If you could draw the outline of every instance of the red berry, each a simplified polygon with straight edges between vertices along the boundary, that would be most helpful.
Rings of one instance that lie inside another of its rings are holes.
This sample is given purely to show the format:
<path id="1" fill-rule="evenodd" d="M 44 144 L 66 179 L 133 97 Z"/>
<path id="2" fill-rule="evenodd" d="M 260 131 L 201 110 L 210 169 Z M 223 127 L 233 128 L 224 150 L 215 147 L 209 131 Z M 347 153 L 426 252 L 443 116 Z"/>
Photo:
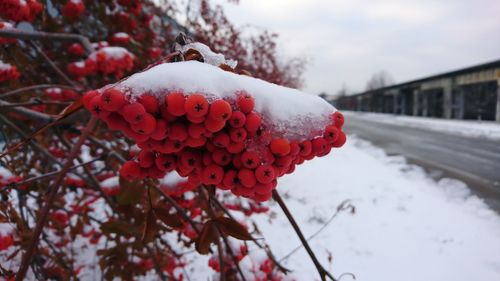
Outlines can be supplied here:
<path id="1" fill-rule="evenodd" d="M 138 159 L 137 159 L 140 166 L 140 167 L 144 168 L 148 168 L 152 166 L 155 162 L 155 157 L 154 152 L 148 151 L 141 151 L 138 156 Z"/>
<path id="2" fill-rule="evenodd" d="M 239 179 L 237 177 L 237 172 L 234 170 L 228 170 L 225 174 L 223 180 L 222 185 L 224 188 L 225 189 L 230 189 L 234 187 L 235 187 L 235 185 L 239 183 Z"/>
<path id="3" fill-rule="evenodd" d="M 249 113 L 254 109 L 254 100 L 252 96 L 251 96 L 247 93 L 244 92 L 240 94 L 237 99 L 237 105 L 241 112 L 248 114 Z"/>
<path id="4" fill-rule="evenodd" d="M 198 117 L 191 115 L 188 114 L 187 117 L 188 121 L 195 124 L 201 124 L 205 122 L 206 118 L 206 116 L 202 116 Z"/>
<path id="5" fill-rule="evenodd" d="M 335 127 L 338 127 L 336 128 L 341 129 L 344 123 L 344 118 L 343 114 L 338 111 L 332 115 L 332 119 L 334 123 Z"/>
<path id="6" fill-rule="evenodd" d="M 109 128 L 112 130 L 124 131 L 128 126 L 128 123 L 124 120 L 122 116 L 116 113 L 111 113 L 110 115 L 105 118 L 105 120 Z"/>
<path id="7" fill-rule="evenodd" d="M 300 146 L 298 141 L 294 140 L 290 142 L 290 154 L 291 156 L 295 156 L 299 154 L 300 152 Z"/>
<path id="8" fill-rule="evenodd" d="M 185 108 L 185 98 L 182 92 L 172 92 L 167 95 L 165 99 L 165 103 L 168 111 L 171 115 L 176 116 L 181 116 L 185 114 L 186 113 Z"/>
<path id="9" fill-rule="evenodd" d="M 200 117 L 205 116 L 208 112 L 209 107 L 208 103 L 206 99 L 203 95 L 199 94 L 193 94 L 189 96 L 188 96 L 184 105 L 185 111 L 188 115 L 189 116 Z"/>
<path id="10" fill-rule="evenodd" d="M 128 127 L 126 127 L 124 131 L 125 135 L 133 139 L 137 142 L 141 142 L 145 141 L 150 137 L 147 135 L 141 134 L 136 132 L 132 129 Z"/>
<path id="11" fill-rule="evenodd" d="M 255 153 L 257 152 L 252 152 L 246 151 L 241 155 L 241 161 L 243 166 L 249 169 L 254 169 L 259 166 L 261 161 L 260 160 L 259 154 Z"/>
<path id="12" fill-rule="evenodd" d="M 121 176 L 129 180 L 132 180 L 139 177 L 140 171 L 140 167 L 138 163 L 133 161 L 127 161 L 121 167 L 119 172 Z"/>
<path id="13" fill-rule="evenodd" d="M 212 154 L 212 156 L 213 162 L 221 166 L 225 166 L 231 163 L 232 157 L 232 155 L 224 149 L 216 149 Z"/>
<path id="14" fill-rule="evenodd" d="M 95 96 L 99 95 L 98 91 L 92 90 L 85 93 L 82 98 L 82 101 L 84 105 L 87 110 L 91 111 L 90 102 Z"/>
<path id="15" fill-rule="evenodd" d="M 188 133 L 190 137 L 195 138 L 200 138 L 205 132 L 206 131 L 204 126 L 201 124 L 189 124 L 188 129 Z"/>
<path id="16" fill-rule="evenodd" d="M 233 154 L 237 154 L 244 150 L 245 148 L 245 143 L 243 142 L 231 142 L 226 146 L 227 151 Z"/>
<path id="17" fill-rule="evenodd" d="M 325 139 L 321 137 L 318 137 L 311 142 L 312 144 L 312 150 L 315 155 L 319 155 L 323 153 L 326 149 L 327 147 L 327 143 Z"/>
<path id="18" fill-rule="evenodd" d="M 149 113 L 154 114 L 158 113 L 159 109 L 159 105 L 158 101 L 156 97 L 150 94 L 143 94 L 138 98 L 138 102 L 144 106 L 145 110 Z"/>
<path id="19" fill-rule="evenodd" d="M 195 168 L 196 167 L 184 165 L 183 166 L 182 162 L 178 161 L 180 160 L 178 159 L 176 170 L 178 174 L 182 177 L 187 177 L 192 173 Z"/>
<path id="20" fill-rule="evenodd" d="M 227 101 L 223 100 L 216 100 L 210 105 L 209 118 L 220 121 L 224 121 L 228 120 L 231 116 L 232 110 L 231 106 Z"/>
<path id="21" fill-rule="evenodd" d="M 155 131 L 150 135 L 150 139 L 151 138 L 158 141 L 163 140 L 166 138 L 168 131 L 168 126 L 166 121 L 162 119 L 158 119 L 157 121 L 156 119 L 156 126 Z"/>
<path id="22" fill-rule="evenodd" d="M 169 133 L 169 137 L 171 140 L 182 141 L 186 140 L 188 136 L 188 133 L 185 125 L 181 123 L 174 123 L 170 128 Z"/>
<path id="23" fill-rule="evenodd" d="M 243 186 L 236 186 L 236 187 L 232 189 L 232 191 L 235 195 L 242 196 L 248 198 L 253 198 L 254 196 L 254 192 L 253 188 L 247 188 Z"/>
<path id="24" fill-rule="evenodd" d="M 201 176 L 202 176 L 202 181 L 206 184 L 211 184 L 215 185 L 220 184 L 222 180 L 224 177 L 224 172 L 223 168 L 217 165 L 210 165 L 204 169 Z"/>
<path id="25" fill-rule="evenodd" d="M 231 116 L 229 120 L 231 127 L 236 128 L 240 128 L 244 126 L 246 122 L 246 118 L 245 114 L 240 111 L 233 111 Z"/>
<path id="26" fill-rule="evenodd" d="M 155 131 L 157 122 L 155 118 L 150 114 L 149 113 L 145 113 L 141 121 L 131 125 L 132 130 L 133 130 L 137 133 L 144 135 L 149 135 L 153 133 Z"/>
<path id="27" fill-rule="evenodd" d="M 262 183 L 257 183 L 254 188 L 255 193 L 258 194 L 264 195 L 272 192 L 273 188 L 271 182 L 267 183 L 264 184 Z"/>
<path id="28" fill-rule="evenodd" d="M 255 134 L 258 130 L 261 124 L 261 118 L 259 114 L 255 112 L 251 112 L 246 116 L 246 120 L 245 127 L 250 134 Z"/>
<path id="29" fill-rule="evenodd" d="M 127 102 L 127 101 L 124 95 L 120 90 L 114 88 L 110 88 L 104 91 L 104 92 L 101 96 L 101 98 L 103 102 L 103 108 L 108 111 L 113 112 L 119 111 Z"/>
<path id="30" fill-rule="evenodd" d="M 263 166 L 259 166 L 255 171 L 255 174 L 257 181 L 263 184 L 267 184 L 272 182 L 275 178 L 275 172 L 274 168 L 270 165 L 261 165 Z"/>
<path id="31" fill-rule="evenodd" d="M 165 120 L 169 122 L 172 122 L 176 120 L 177 118 L 177 117 L 169 113 L 167 108 L 163 106 L 160 108 L 161 117 Z"/>
<path id="32" fill-rule="evenodd" d="M 237 169 L 242 169 L 243 167 L 241 159 L 241 154 L 233 154 L 232 165 Z"/>
<path id="33" fill-rule="evenodd" d="M 146 111 L 142 104 L 138 103 L 132 103 L 124 106 L 121 112 L 123 116 L 128 123 L 135 124 L 141 121 L 146 113 Z"/>
<path id="34" fill-rule="evenodd" d="M 300 148 L 300 152 L 299 154 L 304 157 L 310 155 L 312 151 L 312 146 L 311 142 L 306 140 L 307 141 L 304 141 L 299 144 Z"/>
<path id="35" fill-rule="evenodd" d="M 200 147 L 204 146 L 206 144 L 207 140 L 207 138 L 203 136 L 199 137 L 201 138 L 196 138 L 188 137 L 185 141 L 186 146 L 193 148 Z"/>
<path id="36" fill-rule="evenodd" d="M 174 156 L 169 154 L 161 154 L 155 159 L 155 163 L 157 168 L 162 171 L 171 171 L 175 169 L 176 167 L 176 161 Z"/>
<path id="37" fill-rule="evenodd" d="M 225 125 L 225 121 L 220 121 L 209 118 L 207 118 L 204 123 L 206 129 L 210 132 L 214 133 L 219 131 L 223 129 Z"/>
<path id="38" fill-rule="evenodd" d="M 224 133 L 219 133 L 215 135 L 213 139 L 213 144 L 218 147 L 220 148 L 224 148 L 225 147 L 229 144 L 230 140 L 230 138 L 228 134 Z"/>
<path id="39" fill-rule="evenodd" d="M 203 165 L 208 166 L 212 164 L 213 162 L 212 156 L 213 158 L 212 152 L 210 152 L 206 151 L 203 155 L 202 159 Z"/>
<path id="40" fill-rule="evenodd" d="M 182 150 L 184 147 L 183 143 L 181 141 L 167 140 L 163 145 L 160 151 L 163 153 L 176 153 Z"/>
<path id="41" fill-rule="evenodd" d="M 247 131 L 243 128 L 231 128 L 229 131 L 229 135 L 232 141 L 235 142 L 243 142 L 247 137 Z"/>
<path id="42" fill-rule="evenodd" d="M 336 126 L 331 125 L 326 127 L 323 135 L 324 139 L 330 144 L 334 143 L 338 138 L 339 136 L 339 131 Z"/>
<path id="43" fill-rule="evenodd" d="M 196 167 L 200 165 L 202 161 L 202 159 L 201 155 L 193 150 L 188 150 L 184 149 L 180 155 L 180 160 L 182 164 L 182 165 L 195 168 Z"/>
<path id="44" fill-rule="evenodd" d="M 249 188 L 253 187 L 256 183 L 256 179 L 253 171 L 249 169 L 242 169 L 238 172 L 238 176 L 239 180 L 243 186 Z"/>
<path id="45" fill-rule="evenodd" d="M 89 104 L 90 110 L 90 112 L 100 118 L 104 118 L 108 116 L 111 113 L 104 109 L 104 104 L 101 99 L 100 96 L 97 95 L 93 97 Z"/>
<path id="46" fill-rule="evenodd" d="M 346 141 L 346 136 L 344 132 L 340 131 L 339 135 L 337 139 L 332 145 L 334 147 L 340 147 L 344 145 Z"/>
<path id="47" fill-rule="evenodd" d="M 282 138 L 278 138 L 271 141 L 270 146 L 269 146 L 272 153 L 279 156 L 284 156 L 289 154 L 290 152 L 290 145 L 287 139 Z"/>

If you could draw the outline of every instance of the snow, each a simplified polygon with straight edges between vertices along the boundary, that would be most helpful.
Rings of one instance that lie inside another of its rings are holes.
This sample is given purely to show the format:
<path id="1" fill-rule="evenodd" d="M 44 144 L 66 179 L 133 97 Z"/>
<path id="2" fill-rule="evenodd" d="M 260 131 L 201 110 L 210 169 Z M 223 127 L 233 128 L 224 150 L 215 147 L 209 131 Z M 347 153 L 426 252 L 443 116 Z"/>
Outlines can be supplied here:
<path id="1" fill-rule="evenodd" d="M 357 112 L 347 111 L 343 112 L 346 116 L 353 115 L 357 117 L 361 117 L 374 122 L 403 125 L 409 127 L 416 128 L 420 128 L 457 135 L 476 138 L 484 138 L 496 141 L 500 140 L 500 123 L 492 121 L 460 120 L 456 120 L 432 118 L 421 117 L 399 116 L 390 114 Z"/>
<path id="2" fill-rule="evenodd" d="M 203 56 L 204 60 L 204 62 L 215 66 L 219 66 L 222 64 L 226 64 L 234 69 L 237 65 L 237 61 L 231 60 L 226 60 L 224 56 L 224 55 L 217 53 L 213 52 L 208 46 L 198 42 L 194 42 L 196 43 L 185 44 L 187 45 L 182 46 L 181 51 L 184 53 L 191 49 L 197 50 Z"/>
<path id="3" fill-rule="evenodd" d="M 343 211 L 310 243 L 321 261 L 336 277 L 347 271 L 355 274 L 357 280 L 416 280 L 438 281 L 447 280 L 500 280 L 500 217 L 486 206 L 484 202 L 471 194 L 465 184 L 452 179 L 432 180 L 421 168 L 408 164 L 401 156 L 389 157 L 383 151 L 360 139 L 351 136 L 346 146 L 325 157 L 308 162 L 297 168 L 295 173 L 283 178 L 278 188 L 306 236 L 312 235 L 331 216 L 342 201 L 347 200 L 357 209 L 353 215 Z M 270 224 L 268 215 L 259 215 L 257 221 L 259 228 L 277 256 L 281 258 L 300 244 L 282 211 L 275 205 L 270 208 L 278 215 Z M 319 279 L 317 274 L 305 251 L 302 249 L 285 261 L 285 265 L 293 270 L 297 280 Z M 328 251 L 333 254 L 333 263 L 329 264 L 327 260 Z M 353 280 L 346 275 L 342 280 Z"/>
<path id="4" fill-rule="evenodd" d="M 117 32 L 119 33 L 115 33 L 113 36 L 113 37 L 118 38 L 128 38 L 130 37 L 127 33 L 123 32 Z"/>
<path id="5" fill-rule="evenodd" d="M 0 71 L 7 70 L 9 70 L 12 66 L 12 65 L 8 63 L 4 63 L 4 62 L 0 60 Z"/>
<path id="6" fill-rule="evenodd" d="M 124 58 L 126 56 L 132 56 L 133 58 L 133 54 L 131 53 L 126 49 L 122 47 L 103 47 L 97 51 L 90 54 L 89 58 L 93 60 L 96 60 L 97 54 L 97 52 L 101 52 L 106 54 L 109 58 L 120 59 Z"/>
<path id="7" fill-rule="evenodd" d="M 210 99 L 224 98 L 233 99 L 242 91 L 246 91 L 255 98 L 255 110 L 262 115 L 264 125 L 271 127 L 271 131 L 278 132 L 291 139 L 297 139 L 301 140 L 313 136 L 317 136 L 331 121 L 329 117 L 336 109 L 318 96 L 305 93 L 298 90 L 279 86 L 262 80 L 247 76 L 234 74 L 208 64 L 195 61 L 164 63 L 153 67 L 143 72 L 132 75 L 127 79 L 114 86 L 120 88 L 125 92 L 130 92 L 133 98 L 137 97 L 146 92 L 161 97 L 170 91 L 182 91 L 188 95 L 192 93 L 204 93 Z"/>
<path id="8" fill-rule="evenodd" d="M 111 177 L 101 182 L 100 184 L 102 188 L 110 188 L 119 187 L 119 177 L 117 176 L 113 177 Z"/>
<path id="9" fill-rule="evenodd" d="M 173 187 L 181 183 L 187 182 L 187 178 L 183 177 L 182 177 L 176 172 L 170 172 L 165 175 L 165 177 L 160 180 L 160 184 L 163 186 L 164 185 L 171 187 Z"/>

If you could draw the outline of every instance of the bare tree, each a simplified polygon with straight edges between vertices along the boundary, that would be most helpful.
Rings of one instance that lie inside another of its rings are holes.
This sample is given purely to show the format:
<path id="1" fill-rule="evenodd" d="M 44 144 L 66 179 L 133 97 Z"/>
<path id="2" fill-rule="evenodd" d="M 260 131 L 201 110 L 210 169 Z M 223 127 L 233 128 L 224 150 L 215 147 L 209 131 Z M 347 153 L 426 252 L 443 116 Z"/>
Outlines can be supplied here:
<path id="1" fill-rule="evenodd" d="M 369 91 L 382 88 L 390 85 L 394 83 L 394 81 L 391 75 L 386 72 L 386 71 L 382 70 L 382 71 L 377 72 L 374 74 L 372 76 L 367 82 L 365 90 Z"/>

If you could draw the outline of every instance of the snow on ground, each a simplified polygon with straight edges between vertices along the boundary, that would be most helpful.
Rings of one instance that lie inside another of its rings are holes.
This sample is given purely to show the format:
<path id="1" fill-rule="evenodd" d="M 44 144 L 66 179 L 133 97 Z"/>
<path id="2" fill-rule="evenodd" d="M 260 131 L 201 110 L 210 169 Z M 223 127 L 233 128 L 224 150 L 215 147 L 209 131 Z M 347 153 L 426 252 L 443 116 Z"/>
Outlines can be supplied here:
<path id="1" fill-rule="evenodd" d="M 369 121 L 391 124 L 397 124 L 415 128 L 421 128 L 463 136 L 479 138 L 484 138 L 492 140 L 500 140 L 500 123 L 492 121 L 462 120 L 445 119 L 421 117 L 403 116 L 390 114 L 374 113 L 347 111 L 342 111 L 346 116 L 353 115 L 364 118 L 371 120 Z"/>
<path id="2" fill-rule="evenodd" d="M 486 206 L 481 200 L 471 194 L 462 182 L 450 179 L 443 179 L 438 182 L 428 177 L 421 168 L 407 164 L 403 157 L 389 157 L 381 150 L 362 140 L 352 137 L 344 147 L 323 158 L 316 159 L 297 168 L 295 173 L 282 179 L 278 188 L 282 195 L 288 194 L 287 204 L 308 237 L 323 225 L 320 221 L 327 221 L 342 201 L 349 199 L 356 208 L 355 214 L 341 213 L 310 244 L 322 261 L 337 276 L 345 272 L 355 273 L 357 280 L 416 280 L 438 281 L 449 280 L 500 280 L 500 217 Z M 270 224 L 268 216 L 262 215 L 257 218 L 259 227 L 278 257 L 282 257 L 300 243 L 281 210 L 276 206 L 271 209 L 278 215 Z M 293 270 L 297 280 L 320 280 L 305 251 L 301 250 L 286 260 L 285 265 Z M 332 265 L 327 262 L 328 251 L 333 255 Z M 341 280 L 352 280 L 348 275 Z"/>

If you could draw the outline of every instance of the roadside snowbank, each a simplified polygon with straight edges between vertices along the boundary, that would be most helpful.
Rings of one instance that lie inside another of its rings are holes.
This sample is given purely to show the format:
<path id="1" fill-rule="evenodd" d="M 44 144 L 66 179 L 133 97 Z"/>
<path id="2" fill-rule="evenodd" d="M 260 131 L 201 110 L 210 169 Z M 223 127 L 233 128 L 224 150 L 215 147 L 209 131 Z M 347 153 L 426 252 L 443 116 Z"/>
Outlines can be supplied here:
<path id="1" fill-rule="evenodd" d="M 450 179 L 443 179 L 437 182 L 427 176 L 421 168 L 406 163 L 403 157 L 389 157 L 381 150 L 362 140 L 351 137 L 346 145 L 335 153 L 304 164 L 293 174 L 283 178 L 279 190 L 283 196 L 288 195 L 286 202 L 307 236 L 311 235 L 331 216 L 342 201 L 349 199 L 356 208 L 355 214 L 341 213 L 310 243 L 322 262 L 338 276 L 345 272 L 353 272 L 359 280 L 416 280 L 438 281 L 447 280 L 500 280 L 500 217 L 486 206 L 480 199 L 471 195 L 463 183 Z M 278 215 L 270 224 L 268 216 L 258 216 L 257 223 L 277 256 L 281 258 L 298 245 L 299 241 L 279 208 L 275 205 L 271 208 Z M 285 262 L 286 266 L 292 269 L 297 280 L 317 280 L 318 276 L 305 251 L 302 249 Z M 327 262 L 329 251 L 333 257 L 332 265 Z M 342 280 L 352 280 L 346 275 Z"/>
<path id="2" fill-rule="evenodd" d="M 492 121 L 459 120 L 442 119 L 421 117 L 399 116 L 390 114 L 374 113 L 347 111 L 341 111 L 346 116 L 355 115 L 358 117 L 369 119 L 370 121 L 391 124 L 396 124 L 414 128 L 419 128 L 442 132 L 458 135 L 477 138 L 484 138 L 492 140 L 500 140 L 500 123 Z"/>

